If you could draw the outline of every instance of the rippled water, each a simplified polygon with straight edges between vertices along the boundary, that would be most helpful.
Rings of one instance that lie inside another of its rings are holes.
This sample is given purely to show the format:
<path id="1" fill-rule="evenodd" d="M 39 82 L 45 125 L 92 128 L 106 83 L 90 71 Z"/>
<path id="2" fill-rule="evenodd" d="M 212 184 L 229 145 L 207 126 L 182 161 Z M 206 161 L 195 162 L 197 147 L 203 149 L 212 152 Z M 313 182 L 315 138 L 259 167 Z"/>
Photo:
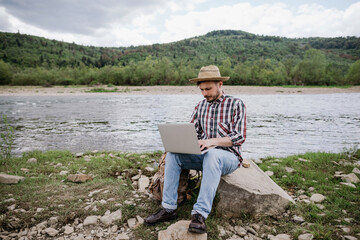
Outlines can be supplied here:
<path id="1" fill-rule="evenodd" d="M 7 115 L 10 123 L 17 128 L 14 152 L 19 153 L 36 149 L 44 150 L 57 149 L 67 149 L 75 152 L 91 150 L 107 150 L 145 152 L 163 149 L 160 136 L 157 129 L 157 123 L 188 122 L 193 108 L 202 97 L 198 95 L 90 95 L 80 96 L 54 96 L 0 97 L 0 112 Z M 350 94 L 289 95 L 246 95 L 238 96 L 246 103 L 248 120 L 247 131 L 247 139 L 243 147 L 243 154 L 245 158 L 256 158 L 268 156 L 281 156 L 312 151 L 340 152 L 345 148 L 350 148 L 360 144 L 360 94 L 355 92 Z"/>

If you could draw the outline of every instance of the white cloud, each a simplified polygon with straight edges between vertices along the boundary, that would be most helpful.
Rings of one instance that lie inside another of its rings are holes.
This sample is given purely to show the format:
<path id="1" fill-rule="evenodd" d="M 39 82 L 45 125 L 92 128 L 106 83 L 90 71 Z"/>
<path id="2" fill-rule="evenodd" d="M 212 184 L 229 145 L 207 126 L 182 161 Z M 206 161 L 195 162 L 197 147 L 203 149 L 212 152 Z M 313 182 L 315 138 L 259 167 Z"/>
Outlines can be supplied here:
<path id="1" fill-rule="evenodd" d="M 0 31 L 11 31 L 11 23 L 8 15 L 5 9 L 6 8 L 0 7 Z"/>
<path id="2" fill-rule="evenodd" d="M 257 34 L 282 36 L 289 37 L 308 37 L 312 36 L 327 37 L 345 36 L 352 35 L 360 36 L 360 3 L 353 4 L 344 11 L 338 10 L 334 8 L 326 8 L 318 4 L 307 4 L 299 6 L 296 12 L 293 12 L 289 6 L 280 3 L 274 4 L 266 4 L 254 6 L 249 3 L 241 3 L 231 6 L 225 6 L 211 9 L 204 11 L 197 11 L 190 12 L 184 15 L 178 15 L 170 17 L 165 24 L 166 30 L 161 36 L 161 42 L 170 42 L 197 35 L 201 35 L 213 30 L 226 29 L 242 30 Z"/>
<path id="3" fill-rule="evenodd" d="M 328 37 L 356 35 L 360 37 L 360 2 L 354 3 L 344 10 L 339 10 L 335 8 L 327 8 L 319 4 L 303 4 L 296 8 L 282 3 L 254 5 L 246 2 L 232 5 L 228 5 L 195 11 L 196 7 L 208 0 L 185 0 L 181 1 L 171 0 L 105 0 L 102 5 L 96 0 L 78 0 L 84 4 L 82 8 L 77 9 L 78 3 L 72 5 L 72 1 L 60 0 L 56 3 L 46 0 L 33 0 L 34 10 L 25 8 L 32 5 L 20 0 L 0 0 L 0 31 L 20 32 L 69 42 L 75 42 L 79 44 L 99 46 L 111 46 L 115 47 L 170 42 L 205 34 L 213 30 L 228 29 L 241 30 L 256 34 L 292 37 L 308 37 L 313 36 Z M 59 12 L 53 16 L 55 7 L 61 5 Z M 37 18 L 27 22 L 28 17 Z M 46 11 L 46 5 L 50 10 Z M 49 23 L 43 24 L 49 19 Z M 84 28 L 83 32 L 78 30 Z M 210 5 L 208 1 L 205 5 Z M 41 14 L 37 14 L 40 10 Z"/>

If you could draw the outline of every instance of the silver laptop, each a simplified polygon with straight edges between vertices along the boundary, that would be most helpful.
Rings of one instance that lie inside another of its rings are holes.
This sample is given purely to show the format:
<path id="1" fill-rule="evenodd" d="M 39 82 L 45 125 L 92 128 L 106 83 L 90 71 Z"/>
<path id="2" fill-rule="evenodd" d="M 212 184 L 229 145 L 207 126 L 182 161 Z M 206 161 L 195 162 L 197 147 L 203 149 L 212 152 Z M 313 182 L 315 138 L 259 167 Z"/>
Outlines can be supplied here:
<path id="1" fill-rule="evenodd" d="M 200 147 L 198 141 L 194 123 L 185 123 L 183 124 L 159 124 L 158 126 L 163 144 L 166 152 L 182 153 L 195 154 L 204 154 L 211 149 L 205 149 L 201 152 Z"/>

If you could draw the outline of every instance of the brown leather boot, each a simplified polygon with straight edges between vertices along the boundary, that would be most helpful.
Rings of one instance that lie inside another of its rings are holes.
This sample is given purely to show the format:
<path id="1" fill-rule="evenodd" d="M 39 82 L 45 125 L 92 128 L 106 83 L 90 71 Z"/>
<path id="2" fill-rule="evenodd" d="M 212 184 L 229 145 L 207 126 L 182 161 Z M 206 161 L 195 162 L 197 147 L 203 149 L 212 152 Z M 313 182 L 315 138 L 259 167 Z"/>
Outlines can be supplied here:
<path id="1" fill-rule="evenodd" d="M 193 233 L 197 233 L 201 234 L 206 232 L 206 228 L 205 219 L 202 215 L 197 213 L 198 214 L 193 214 L 192 217 L 189 227 L 188 231 Z"/>
<path id="2" fill-rule="evenodd" d="M 144 219 L 144 222 L 148 225 L 153 225 L 157 223 L 174 219 L 177 217 L 176 210 L 170 211 L 172 212 L 167 212 L 166 209 L 162 208 L 158 210 L 158 211 Z"/>

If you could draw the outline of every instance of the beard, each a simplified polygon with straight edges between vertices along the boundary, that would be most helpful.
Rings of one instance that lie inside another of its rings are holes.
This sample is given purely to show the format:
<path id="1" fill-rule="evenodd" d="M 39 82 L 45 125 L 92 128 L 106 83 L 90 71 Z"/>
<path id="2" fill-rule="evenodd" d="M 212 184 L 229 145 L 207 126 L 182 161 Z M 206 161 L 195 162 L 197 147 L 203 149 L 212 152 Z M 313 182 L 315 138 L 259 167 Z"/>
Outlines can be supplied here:
<path id="1" fill-rule="evenodd" d="M 220 97 L 221 93 L 220 89 L 217 89 L 217 93 L 215 95 L 211 96 L 209 96 L 205 97 L 207 101 L 208 102 L 210 103 L 216 100 Z"/>

